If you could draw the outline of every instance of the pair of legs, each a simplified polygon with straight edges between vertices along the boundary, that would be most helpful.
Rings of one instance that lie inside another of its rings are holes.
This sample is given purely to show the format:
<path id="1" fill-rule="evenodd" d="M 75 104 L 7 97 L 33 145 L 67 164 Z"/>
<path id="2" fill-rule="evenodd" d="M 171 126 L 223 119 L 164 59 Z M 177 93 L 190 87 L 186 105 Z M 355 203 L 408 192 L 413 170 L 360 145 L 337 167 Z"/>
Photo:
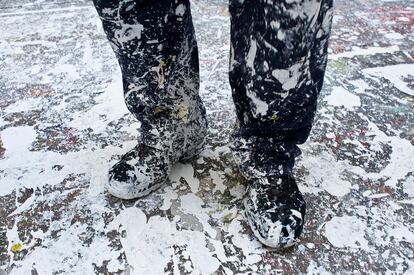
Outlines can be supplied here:
<path id="1" fill-rule="evenodd" d="M 246 202 L 246 217 L 254 233 L 264 244 L 274 247 L 284 247 L 294 244 L 302 230 L 305 212 L 305 203 L 298 189 L 292 173 L 295 158 L 301 153 L 297 145 L 305 142 L 310 132 L 316 108 L 318 95 L 322 87 L 327 58 L 327 48 L 332 18 L 332 0 L 230 0 L 229 8 L 231 16 L 231 55 L 229 75 L 232 92 L 237 114 L 237 122 L 232 137 L 231 147 L 236 162 L 249 184 Z M 143 196 L 165 183 L 172 164 L 177 161 L 195 156 L 202 150 L 207 129 L 204 107 L 198 93 L 199 85 L 199 69 L 197 45 L 191 16 L 189 0 L 93 0 L 102 22 L 104 30 L 118 60 L 122 72 L 125 102 L 128 108 L 141 123 L 138 145 L 124 156 L 109 172 L 108 190 L 113 195 L 127 199 Z"/>

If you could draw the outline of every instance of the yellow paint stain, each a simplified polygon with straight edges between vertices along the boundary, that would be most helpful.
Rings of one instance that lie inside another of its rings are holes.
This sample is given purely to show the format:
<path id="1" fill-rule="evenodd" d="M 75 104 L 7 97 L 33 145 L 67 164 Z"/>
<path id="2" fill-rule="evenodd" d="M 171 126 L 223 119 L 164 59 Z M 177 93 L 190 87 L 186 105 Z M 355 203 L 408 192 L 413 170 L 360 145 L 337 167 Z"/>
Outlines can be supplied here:
<path id="1" fill-rule="evenodd" d="M 160 65 L 158 66 L 160 66 L 159 77 L 159 81 L 158 86 L 162 86 L 164 84 L 165 78 L 165 72 L 166 62 L 164 58 L 163 57 L 160 61 Z"/>
<path id="2" fill-rule="evenodd" d="M 158 87 L 163 86 L 165 82 L 165 76 L 167 72 L 167 68 L 168 68 L 171 62 L 171 61 L 175 61 L 176 56 L 175 55 L 171 55 L 167 58 L 161 58 L 159 66 L 159 76 Z"/>
<path id="3" fill-rule="evenodd" d="M 271 118 L 272 121 L 276 121 L 280 119 L 280 117 L 275 114 L 273 114 L 273 116 Z"/>
<path id="4" fill-rule="evenodd" d="M 154 108 L 154 112 L 155 114 L 163 112 L 164 109 L 161 107 L 158 106 Z"/>
<path id="5" fill-rule="evenodd" d="M 226 214 L 223 218 L 223 222 L 226 223 L 230 223 L 236 216 L 233 215 L 233 213 L 230 213 Z"/>
<path id="6" fill-rule="evenodd" d="M 188 108 L 187 106 L 181 105 L 178 109 L 177 115 L 178 119 L 179 119 L 185 122 L 188 122 L 189 117 L 189 113 Z"/>
<path id="7" fill-rule="evenodd" d="M 14 253 L 20 253 L 18 252 L 22 251 L 23 247 L 22 243 L 16 243 L 11 247 L 11 251 Z"/>

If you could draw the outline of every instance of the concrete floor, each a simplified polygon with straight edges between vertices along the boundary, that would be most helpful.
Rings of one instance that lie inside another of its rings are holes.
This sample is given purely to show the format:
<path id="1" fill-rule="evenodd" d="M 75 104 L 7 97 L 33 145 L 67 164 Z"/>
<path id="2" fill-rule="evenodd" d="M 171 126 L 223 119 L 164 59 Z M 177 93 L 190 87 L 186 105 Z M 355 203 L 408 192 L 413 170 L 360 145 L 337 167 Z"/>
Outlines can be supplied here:
<path id="1" fill-rule="evenodd" d="M 194 0 L 192 8 L 200 48 L 201 68 L 201 94 L 206 103 L 211 128 L 206 149 L 198 159 L 175 166 L 168 186 L 139 201 L 122 201 L 109 196 L 103 191 L 107 170 L 121 155 L 134 145 L 137 125 L 123 103 L 119 69 L 90 0 L 3 0 L 0 5 L 0 174 L 0 274 L 163 274 L 298 274 L 351 273 L 414 274 L 414 2 L 399 0 L 337 0 L 327 73 L 316 122 L 310 140 L 302 146 L 303 154 L 296 165 L 296 176 L 308 203 L 308 214 L 303 236 L 299 245 L 284 251 L 272 251 L 263 247 L 253 236 L 242 216 L 245 183 L 238 173 L 228 148 L 228 139 L 234 116 L 227 76 L 229 41 L 229 18 L 226 3 L 220 1 Z"/>

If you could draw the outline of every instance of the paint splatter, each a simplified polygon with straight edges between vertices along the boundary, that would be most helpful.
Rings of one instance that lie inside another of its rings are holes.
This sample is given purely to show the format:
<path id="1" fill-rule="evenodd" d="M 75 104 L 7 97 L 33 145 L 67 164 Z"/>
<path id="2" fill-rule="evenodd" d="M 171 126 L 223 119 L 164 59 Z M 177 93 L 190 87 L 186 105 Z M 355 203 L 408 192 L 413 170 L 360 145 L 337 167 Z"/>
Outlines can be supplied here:
<path id="1" fill-rule="evenodd" d="M 246 188 L 244 180 L 238 173 L 228 147 L 228 140 L 235 117 L 227 78 L 229 54 L 229 24 L 227 1 L 192 1 L 192 9 L 200 50 L 201 82 L 200 93 L 206 103 L 210 129 L 207 146 L 199 158 L 175 166 L 168 186 L 140 200 L 122 201 L 107 195 L 104 189 L 108 168 L 124 153 L 135 145 L 137 123 L 128 112 L 122 97 L 122 81 L 118 67 L 90 1 L 80 0 L 68 3 L 64 1 L 5 1 L 0 13 L 0 46 L 2 50 L 0 102 L 0 215 L 0 269 L 8 274 L 93 273 L 168 274 L 191 273 L 306 273 L 311 274 L 342 273 L 413 273 L 414 263 L 412 256 L 414 237 L 412 222 L 414 199 L 414 159 L 412 49 L 414 34 L 412 27 L 414 7 L 412 1 L 337 1 L 326 78 L 313 131 L 309 141 L 300 147 L 304 153 L 297 161 L 295 173 L 308 205 L 308 214 L 301 243 L 289 251 L 275 252 L 265 248 L 254 238 L 243 217 L 243 198 Z M 289 79 L 287 71 L 275 71 L 275 76 L 287 87 L 293 87 L 297 79 Z M 140 36 L 140 28 L 122 30 L 129 40 Z M 267 111 L 257 100 L 257 115 Z M 178 8 L 175 12 L 180 15 L 189 11 Z"/>

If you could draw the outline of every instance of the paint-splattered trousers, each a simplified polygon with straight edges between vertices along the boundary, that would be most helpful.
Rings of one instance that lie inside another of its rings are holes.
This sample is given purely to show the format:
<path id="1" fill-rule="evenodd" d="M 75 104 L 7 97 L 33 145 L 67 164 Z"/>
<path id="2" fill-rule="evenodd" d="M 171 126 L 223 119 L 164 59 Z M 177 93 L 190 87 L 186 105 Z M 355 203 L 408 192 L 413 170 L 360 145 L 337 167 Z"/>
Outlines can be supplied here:
<path id="1" fill-rule="evenodd" d="M 317 105 L 317 98 L 322 86 L 327 59 L 327 50 L 332 18 L 332 0 L 230 0 L 229 9 L 231 17 L 231 41 L 229 78 L 237 115 L 237 122 L 232 137 L 232 150 L 241 171 L 247 178 L 269 175 L 291 174 L 295 158 L 301 153 L 297 145 L 306 141 L 310 132 Z M 118 59 L 122 73 L 126 105 L 141 123 L 141 141 L 158 145 L 167 137 L 174 136 L 174 131 L 190 126 L 205 127 L 205 111 L 198 93 L 199 85 L 199 69 L 197 44 L 188 0 L 93 0 L 102 21 L 104 30 Z"/>

